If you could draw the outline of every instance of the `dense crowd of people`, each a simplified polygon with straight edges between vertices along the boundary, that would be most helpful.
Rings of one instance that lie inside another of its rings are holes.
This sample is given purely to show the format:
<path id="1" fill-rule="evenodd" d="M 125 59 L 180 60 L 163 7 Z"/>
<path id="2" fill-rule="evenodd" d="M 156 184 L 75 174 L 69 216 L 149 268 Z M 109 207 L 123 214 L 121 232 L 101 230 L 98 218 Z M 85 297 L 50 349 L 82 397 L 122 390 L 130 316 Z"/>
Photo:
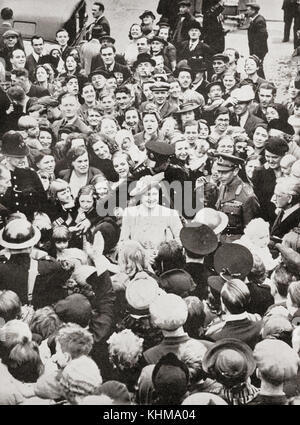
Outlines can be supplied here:
<path id="1" fill-rule="evenodd" d="M 64 27 L 56 32 L 57 44 L 47 49 L 43 37 L 36 33 L 31 40 L 32 53 L 25 55 L 23 35 L 13 28 L 13 9 L 1 9 L 0 42 L 0 140 L 0 404 L 192 405 L 279 405 L 300 403 L 300 206 L 300 47 L 295 30 L 295 51 L 279 77 L 267 80 L 263 58 L 272 52 L 266 22 L 257 3 L 247 3 L 249 55 L 244 57 L 227 43 L 223 21 L 224 1 L 210 0 L 203 2 L 201 21 L 192 15 L 190 1 L 159 1 L 156 11 L 147 10 L 129 27 L 128 44 L 122 53 L 117 51 L 104 5 L 96 0 L 92 6 L 93 22 L 87 26 L 84 40 L 79 45 L 69 46 L 69 33 Z M 300 2 L 294 2 L 296 17 L 300 15 Z M 286 28 L 284 42 L 290 36 Z"/>

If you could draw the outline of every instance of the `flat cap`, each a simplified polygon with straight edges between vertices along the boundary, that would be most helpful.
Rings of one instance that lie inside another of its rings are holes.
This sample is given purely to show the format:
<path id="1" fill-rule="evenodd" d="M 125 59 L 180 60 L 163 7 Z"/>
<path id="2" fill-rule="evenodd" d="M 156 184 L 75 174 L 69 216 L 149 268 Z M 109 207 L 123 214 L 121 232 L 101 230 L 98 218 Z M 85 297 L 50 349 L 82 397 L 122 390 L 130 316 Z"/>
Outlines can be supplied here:
<path id="1" fill-rule="evenodd" d="M 15 37 L 19 37 L 19 33 L 15 31 L 10 29 L 11 30 L 7 30 L 5 33 L 4 31 L 3 38 Z"/>
<path id="2" fill-rule="evenodd" d="M 259 11 L 260 9 L 260 5 L 259 5 L 256 3 L 246 3 L 246 7 L 250 7 L 255 10 Z"/>
<path id="3" fill-rule="evenodd" d="M 154 42 L 152 41 L 157 41 L 161 43 L 165 46 L 169 45 L 168 44 L 168 42 L 164 39 L 163 38 L 158 36 L 153 36 L 155 37 L 151 38 L 150 43 Z"/>
<path id="4" fill-rule="evenodd" d="M 228 56 L 224 54 L 218 53 L 219 54 L 215 54 L 212 59 L 213 61 L 217 60 L 221 60 L 225 62 L 225 63 L 229 63 L 229 56 Z"/>
<path id="5" fill-rule="evenodd" d="M 154 13 L 150 10 L 146 10 L 138 17 L 141 19 L 142 19 L 147 16 L 149 16 L 153 18 L 155 20 L 156 17 L 155 17 Z"/>

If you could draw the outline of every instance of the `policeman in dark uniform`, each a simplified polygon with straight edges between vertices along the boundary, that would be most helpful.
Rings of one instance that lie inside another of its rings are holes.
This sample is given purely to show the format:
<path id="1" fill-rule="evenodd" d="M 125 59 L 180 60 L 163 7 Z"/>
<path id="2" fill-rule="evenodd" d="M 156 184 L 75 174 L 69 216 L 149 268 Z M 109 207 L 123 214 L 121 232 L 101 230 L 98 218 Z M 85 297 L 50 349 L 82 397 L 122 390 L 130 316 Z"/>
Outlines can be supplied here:
<path id="1" fill-rule="evenodd" d="M 36 172 L 28 167 L 27 155 L 29 154 L 29 149 L 24 142 L 22 135 L 14 131 L 9 131 L 3 135 L 2 142 L 2 153 L 5 157 L 7 167 L 11 175 L 11 188 L 8 189 L 5 194 L 0 195 L 0 202 L 12 212 L 22 212 L 30 219 L 32 219 L 34 212 L 42 210 L 47 198 L 42 184 Z"/>
<path id="2" fill-rule="evenodd" d="M 245 163 L 242 159 L 231 155 L 217 154 L 217 171 L 218 171 L 221 184 L 219 190 L 219 195 L 216 204 L 216 209 L 226 214 L 227 214 L 229 220 L 228 224 L 221 237 L 221 242 L 231 242 L 240 238 L 246 225 L 254 218 L 259 217 L 259 203 L 251 186 L 243 182 L 238 175 L 241 167 Z"/>
<path id="3" fill-rule="evenodd" d="M 0 232 L 0 245 L 10 251 L 10 258 L 0 263 L 0 290 L 13 290 L 18 296 L 23 304 L 32 304 L 34 308 L 39 308 L 52 304 L 65 297 L 64 284 L 70 276 L 71 272 L 63 269 L 59 263 L 49 257 L 38 260 L 33 260 L 30 254 L 33 247 L 39 242 L 41 235 L 40 231 L 25 219 L 18 218 L 10 221 Z"/>

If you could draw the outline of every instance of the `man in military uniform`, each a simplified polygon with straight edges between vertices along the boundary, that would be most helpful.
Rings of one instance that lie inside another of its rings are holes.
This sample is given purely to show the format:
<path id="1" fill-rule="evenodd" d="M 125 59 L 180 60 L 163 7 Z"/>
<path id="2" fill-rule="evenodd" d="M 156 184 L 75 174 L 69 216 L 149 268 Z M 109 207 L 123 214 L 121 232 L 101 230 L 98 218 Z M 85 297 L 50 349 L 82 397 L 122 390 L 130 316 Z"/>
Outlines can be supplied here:
<path id="1" fill-rule="evenodd" d="M 22 136 L 18 133 L 14 131 L 9 131 L 3 135 L 2 142 L 2 153 L 5 157 L 5 164 L 10 172 L 11 178 L 11 185 L 5 193 L 0 195 L 0 202 L 12 212 L 22 212 L 30 219 L 32 218 L 35 211 L 40 211 L 46 201 L 46 194 L 42 184 L 36 172 L 28 167 L 27 155 L 29 154 L 29 149 L 24 142 Z"/>
<path id="2" fill-rule="evenodd" d="M 217 169 L 221 184 L 220 186 L 218 199 L 216 205 L 216 209 L 227 214 L 229 220 L 228 224 L 221 237 L 221 242 L 231 242 L 240 238 L 246 225 L 254 218 L 259 217 L 259 203 L 252 188 L 249 184 L 244 183 L 238 175 L 240 168 L 244 163 L 242 159 L 231 155 L 221 154 L 217 154 Z"/>

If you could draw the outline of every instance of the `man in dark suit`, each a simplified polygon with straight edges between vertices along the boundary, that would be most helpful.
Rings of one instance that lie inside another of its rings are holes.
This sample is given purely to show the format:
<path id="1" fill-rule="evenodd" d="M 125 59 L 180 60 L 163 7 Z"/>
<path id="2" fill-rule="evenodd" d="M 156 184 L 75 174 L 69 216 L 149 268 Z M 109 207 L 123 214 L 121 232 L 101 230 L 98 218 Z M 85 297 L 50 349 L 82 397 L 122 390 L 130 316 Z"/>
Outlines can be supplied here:
<path id="1" fill-rule="evenodd" d="M 61 29 L 56 32 L 56 40 L 59 46 L 60 51 L 62 60 L 65 60 L 69 54 L 72 49 L 72 48 L 68 46 L 69 38 L 70 40 L 69 34 L 66 29 Z"/>
<path id="2" fill-rule="evenodd" d="M 113 74 L 118 73 L 122 73 L 123 75 L 123 81 L 126 81 L 131 75 L 129 68 L 116 62 L 115 57 L 116 59 L 116 49 L 114 45 L 111 44 L 106 46 L 101 46 L 100 51 L 101 58 L 103 62 L 103 66 L 98 67 L 101 68 L 107 72 Z M 91 69 L 94 70 L 94 66 L 98 65 L 99 60 L 98 56 L 92 60 L 92 64 Z"/>
<path id="3" fill-rule="evenodd" d="M 274 194 L 272 200 L 277 208 L 278 211 L 277 216 L 271 230 L 271 236 L 275 236 L 281 238 L 291 230 L 299 225 L 300 221 L 300 183 L 293 178 L 288 177 L 277 183 L 274 190 Z"/>
<path id="4" fill-rule="evenodd" d="M 217 237 L 213 230 L 204 224 L 196 223 L 191 223 L 182 229 L 180 233 L 180 240 L 185 250 L 186 260 L 186 264 L 184 268 L 192 277 L 196 285 L 196 287 L 192 294 L 200 299 L 207 299 L 208 293 L 208 287 L 207 280 L 209 275 L 209 271 L 204 261 L 206 256 L 213 253 L 216 249 L 218 245 Z"/>
<path id="5" fill-rule="evenodd" d="M 290 32 L 293 20 L 294 20 L 296 13 L 296 0 L 283 0 L 282 10 L 284 11 L 284 35 L 283 42 L 289 42 L 290 36 Z"/>
<path id="6" fill-rule="evenodd" d="M 40 62 L 40 59 L 42 55 L 44 47 L 44 41 L 43 37 L 36 35 L 34 35 L 31 39 L 31 43 L 33 50 L 31 54 L 26 57 L 26 62 L 25 67 L 28 71 L 29 73 L 29 77 L 32 82 L 34 82 L 35 78 L 35 70 L 37 66 Z"/>
<path id="7" fill-rule="evenodd" d="M 281 176 L 280 162 L 282 158 L 289 150 L 288 144 L 283 140 L 277 137 L 270 137 L 265 147 L 265 156 L 266 162 L 263 167 L 255 168 L 252 180 L 254 191 L 259 201 L 261 208 L 261 217 L 272 225 L 276 217 L 275 210 L 275 205 L 271 202 L 276 184 L 276 179 Z"/>
<path id="8" fill-rule="evenodd" d="M 98 54 L 94 55 L 91 60 L 91 71 L 89 72 L 92 72 L 98 68 L 104 68 L 105 66 L 102 56 L 100 52 L 101 47 L 105 47 L 113 45 L 115 45 L 115 39 L 112 37 L 106 34 L 101 33 L 103 34 L 98 39 L 100 43 Z M 121 65 L 126 66 L 126 62 L 124 58 L 125 57 L 120 54 L 116 53 L 115 56 L 115 62 Z M 93 29 L 94 33 L 95 29 Z"/>
<path id="9" fill-rule="evenodd" d="M 180 49 L 178 49 L 177 55 L 178 61 L 185 59 L 189 59 L 193 57 L 202 57 L 207 64 L 212 61 L 213 52 L 209 46 L 201 41 L 200 42 L 201 31 L 202 29 L 200 24 L 198 21 L 192 20 L 189 24 L 188 29 L 188 33 L 189 39 L 181 43 Z"/>
<path id="10" fill-rule="evenodd" d="M 164 20 L 167 19 L 170 25 L 171 30 L 173 31 L 176 25 L 176 22 L 178 18 L 178 10 L 179 12 L 178 4 L 179 0 L 160 0 L 158 4 L 157 11 L 158 14 L 162 15 L 160 20 Z"/>
<path id="11" fill-rule="evenodd" d="M 251 299 L 250 293 L 248 287 L 242 280 L 236 279 L 231 279 L 226 281 L 221 291 L 221 296 L 222 310 L 225 311 L 225 316 L 224 321 L 208 330 L 206 335 L 214 341 L 218 341 L 225 338 L 234 338 L 244 342 L 250 346 L 252 350 L 260 339 L 260 333 L 262 326 L 262 321 L 249 318 L 249 313 L 246 312 Z"/>
<path id="12" fill-rule="evenodd" d="M 224 10 L 223 2 L 218 0 L 206 0 L 203 4 L 202 12 L 203 14 L 203 30 L 204 42 L 208 44 L 214 52 L 215 54 L 222 53 L 225 49 L 225 32 L 223 26 L 223 15 L 222 13 Z"/>
<path id="13" fill-rule="evenodd" d="M 268 33 L 265 18 L 259 14 L 260 6 L 255 3 L 247 3 L 247 15 L 250 19 L 250 24 L 248 30 L 248 40 L 250 55 L 256 55 L 261 61 L 261 67 L 258 73 L 262 78 L 265 78 L 263 67 L 263 62 L 265 57 L 268 52 L 268 42 L 267 44 L 268 37 Z"/>
<path id="14" fill-rule="evenodd" d="M 33 219 L 33 213 L 40 210 L 46 199 L 46 194 L 37 173 L 33 170 L 28 168 L 28 156 L 30 152 L 29 149 L 24 142 L 23 137 L 18 133 L 14 131 L 9 131 L 2 136 L 2 153 L 4 156 L 6 161 L 6 165 L 10 173 L 11 186 L 1 197 L 1 203 L 12 212 L 23 212 L 29 219 Z"/>
<path id="15" fill-rule="evenodd" d="M 245 130 L 249 138 L 252 139 L 257 126 L 259 123 L 263 124 L 264 122 L 263 120 L 254 115 L 249 112 L 249 107 L 254 99 L 255 95 L 251 85 L 245 85 L 238 89 L 232 90 L 231 97 L 236 100 L 236 104 L 234 105 L 234 109 L 236 116 L 236 124 L 241 127 Z"/>
<path id="16" fill-rule="evenodd" d="M 178 4 L 179 8 L 179 12 L 178 17 L 173 36 L 173 42 L 174 46 L 178 49 L 183 41 L 187 41 L 189 38 L 188 34 L 191 22 L 191 21 L 195 21 L 195 19 L 192 15 L 190 11 L 191 6 L 191 2 L 188 0 L 181 0 Z"/>
<path id="17" fill-rule="evenodd" d="M 93 3 L 92 8 L 92 13 L 94 20 L 87 28 L 86 31 L 86 36 L 87 40 L 91 40 L 91 32 L 93 28 L 93 27 L 97 27 L 101 28 L 102 32 L 104 32 L 109 35 L 110 35 L 110 25 L 107 19 L 103 14 L 105 9 L 103 4 L 97 1 Z"/>

